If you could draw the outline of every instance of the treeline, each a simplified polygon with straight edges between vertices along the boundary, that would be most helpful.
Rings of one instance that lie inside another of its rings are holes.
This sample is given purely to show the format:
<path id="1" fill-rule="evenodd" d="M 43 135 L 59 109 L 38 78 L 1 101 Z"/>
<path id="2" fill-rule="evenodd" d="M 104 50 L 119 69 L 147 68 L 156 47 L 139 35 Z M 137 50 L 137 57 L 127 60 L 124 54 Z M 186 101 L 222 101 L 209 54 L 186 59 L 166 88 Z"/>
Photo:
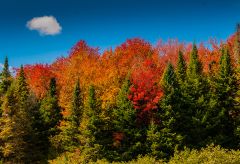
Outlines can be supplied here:
<path id="1" fill-rule="evenodd" d="M 86 163 L 103 159 L 110 162 L 117 161 L 128 161 L 136 159 L 139 155 L 150 156 L 159 160 L 168 161 L 174 153 L 182 150 L 186 147 L 192 149 L 200 149 L 211 144 L 218 145 L 227 149 L 240 149 L 240 30 L 224 44 L 219 45 L 213 44 L 213 49 L 209 50 L 202 45 L 196 46 L 195 44 L 186 46 L 175 42 L 154 48 L 148 43 L 138 39 L 129 40 L 114 50 L 107 50 L 101 57 L 96 49 L 88 47 L 85 42 L 81 41 L 71 50 L 69 57 L 57 59 L 57 61 L 50 65 L 21 66 L 14 78 L 9 70 L 7 57 L 0 78 L 0 155 L 3 163 L 45 163 L 64 158 L 74 158 L 76 163 Z"/>
<path id="2" fill-rule="evenodd" d="M 79 163 L 84 162 L 95 161 L 98 159 L 106 159 L 109 161 L 127 161 L 135 158 L 139 155 L 149 155 L 161 159 L 168 160 L 176 150 L 181 150 L 185 147 L 198 149 L 206 146 L 210 144 L 220 145 L 225 148 L 234 149 L 240 149 L 240 91 L 239 80 L 240 74 L 238 67 L 234 68 L 231 63 L 231 58 L 227 46 L 223 46 L 221 53 L 221 58 L 218 71 L 207 74 L 204 74 L 202 64 L 199 60 L 197 46 L 193 45 L 190 57 L 189 64 L 186 64 L 182 53 L 180 50 L 176 67 L 169 62 L 164 72 L 160 84 L 162 88 L 163 95 L 157 104 L 157 108 L 140 112 L 134 108 L 134 104 L 130 100 L 129 94 L 132 83 L 130 72 L 126 77 L 116 98 L 116 106 L 113 108 L 102 109 L 101 102 L 96 95 L 97 91 L 94 85 L 90 85 L 87 97 L 84 97 L 79 80 L 76 81 L 73 93 L 71 99 L 71 112 L 67 115 L 63 116 L 63 110 L 58 103 L 58 97 L 57 82 L 55 78 L 51 78 L 48 91 L 43 98 L 38 99 L 30 89 L 27 83 L 23 67 L 20 68 L 16 77 L 12 77 L 8 65 L 7 57 L 1 75 L 0 89 L 1 93 L 1 129 L 0 134 L 1 156 L 4 163 L 20 163 L 47 162 L 47 160 L 53 159 L 65 153 L 79 154 Z"/>

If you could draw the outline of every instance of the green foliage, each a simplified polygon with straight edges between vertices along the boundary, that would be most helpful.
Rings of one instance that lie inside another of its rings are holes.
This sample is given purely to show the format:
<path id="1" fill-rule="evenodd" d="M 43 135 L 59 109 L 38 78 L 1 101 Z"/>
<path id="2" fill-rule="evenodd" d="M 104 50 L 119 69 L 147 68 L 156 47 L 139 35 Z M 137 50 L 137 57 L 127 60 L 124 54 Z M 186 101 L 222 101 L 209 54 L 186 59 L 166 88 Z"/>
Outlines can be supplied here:
<path id="1" fill-rule="evenodd" d="M 188 78 L 190 79 L 194 79 L 199 77 L 202 73 L 202 65 L 198 58 L 198 52 L 196 44 L 193 44 L 193 46 L 192 51 L 190 56 L 190 60 L 187 70 Z"/>
<path id="2" fill-rule="evenodd" d="M 192 51 L 190 55 L 190 61 L 187 70 L 187 79 L 184 84 L 182 84 L 181 90 L 183 97 L 183 103 L 179 103 L 183 105 L 182 109 L 185 115 L 181 115 L 181 125 L 183 125 L 182 132 L 184 139 L 184 145 L 187 145 L 191 147 L 201 147 L 205 145 L 205 141 L 204 141 L 206 137 L 205 126 L 206 119 L 205 118 L 206 113 L 209 109 L 209 106 L 211 101 L 211 97 L 210 86 L 205 75 L 202 71 L 202 65 L 198 57 L 198 51 L 196 46 L 194 43 Z"/>
<path id="3" fill-rule="evenodd" d="M 50 81 L 49 90 L 49 94 L 51 97 L 55 97 L 57 94 L 57 90 L 56 79 L 55 78 L 51 78 Z"/>
<path id="4" fill-rule="evenodd" d="M 219 146 L 215 146 L 211 145 L 209 146 L 200 150 L 194 150 L 186 149 L 183 151 L 177 152 L 174 154 L 174 158 L 173 156 L 168 163 L 171 164 L 183 164 L 181 163 L 188 164 L 200 164 L 198 163 L 207 164 L 213 163 L 220 164 L 218 163 L 225 164 L 235 164 L 240 163 L 240 152 L 238 149 L 237 151 L 224 149 Z"/>
<path id="5" fill-rule="evenodd" d="M 179 51 L 178 60 L 177 64 L 176 73 L 178 80 L 182 82 L 185 81 L 186 77 L 186 63 L 184 59 L 182 51 Z"/>
<path id="6" fill-rule="evenodd" d="M 29 91 L 28 86 L 26 80 L 25 74 L 23 68 L 23 66 L 21 66 L 18 79 L 17 80 L 16 91 L 18 95 L 17 97 L 18 97 L 20 107 L 24 108 L 24 106 L 25 108 L 27 104 L 25 103 L 29 95 Z"/>
<path id="7" fill-rule="evenodd" d="M 3 102 L 1 106 L 3 110 L 0 120 L 0 154 L 3 163 L 46 163 L 48 159 L 50 163 L 133 163 L 215 163 L 239 163 L 239 151 L 223 149 L 219 147 L 235 149 L 240 148 L 240 96 L 239 86 L 240 72 L 239 66 L 235 69 L 227 46 L 223 46 L 221 57 L 218 70 L 203 71 L 202 64 L 199 59 L 197 47 L 194 43 L 189 62 L 187 66 L 181 51 L 179 53 L 176 72 L 173 65 L 168 63 L 160 81 L 162 96 L 152 100 L 144 93 L 155 94 L 150 90 L 141 87 L 147 85 L 157 87 L 157 83 L 152 80 L 153 85 L 144 80 L 136 79 L 141 82 L 139 93 L 132 95 L 130 91 L 137 89 L 131 88 L 130 73 L 123 82 L 117 79 L 115 83 L 123 83 L 116 98 L 116 102 L 110 104 L 101 102 L 102 91 L 90 84 L 87 98 L 83 97 L 85 90 L 81 88 L 78 80 L 74 88 L 70 109 L 63 118 L 62 109 L 58 100 L 58 89 L 62 87 L 57 87 L 55 78 L 51 78 L 48 93 L 42 98 L 36 98 L 28 86 L 23 67 L 18 72 L 16 80 L 12 79 L 8 67 L 8 60 L 5 61 L 5 67 L 1 75 L 0 90 Z M 142 105 L 142 101 L 151 101 L 155 103 L 159 100 L 158 106 L 153 108 L 149 106 L 140 112 L 136 109 Z M 202 148 L 212 143 L 220 146 L 215 147 L 211 145 L 204 149 Z M 143 77 L 152 78 L 155 74 Z M 136 103 L 141 105 L 134 109 Z M 141 119 L 149 120 L 143 123 Z"/>
<path id="8" fill-rule="evenodd" d="M 80 88 L 79 80 L 78 80 L 75 87 L 73 97 L 72 108 L 70 118 L 69 118 L 70 120 L 73 125 L 73 126 L 78 127 L 80 126 L 81 121 L 84 108 L 83 104 L 83 100 Z"/>
<path id="9" fill-rule="evenodd" d="M 54 148 L 53 147 L 53 143 L 50 142 L 52 138 L 58 134 L 59 132 L 58 125 L 59 127 L 60 122 L 62 119 L 61 109 L 59 105 L 58 106 L 58 101 L 56 89 L 56 83 L 55 79 L 51 79 L 50 84 L 49 92 L 48 93 L 41 101 L 41 103 L 39 109 L 39 121 L 41 121 L 37 124 L 41 126 L 39 129 L 39 136 L 42 140 L 42 145 L 44 153 L 44 154 L 50 158 L 54 157 L 56 154 L 56 152 Z"/>
<path id="10" fill-rule="evenodd" d="M 166 158 L 171 157 L 169 156 L 173 154 L 174 149 L 179 146 L 183 137 L 181 137 L 181 127 L 178 126 L 180 120 L 181 106 L 180 107 L 179 103 L 181 100 L 181 95 L 179 91 L 179 87 L 176 75 L 173 68 L 172 64 L 168 64 L 168 65 L 163 75 L 161 83 L 163 89 L 164 95 L 160 101 L 159 104 L 158 119 L 156 120 L 161 120 L 161 122 L 160 123 L 156 123 L 152 121 L 149 127 L 148 132 L 147 145 L 150 145 L 150 154 L 156 157 L 161 158 Z"/>
<path id="11" fill-rule="evenodd" d="M 59 107 L 58 102 L 56 90 L 56 83 L 55 79 L 51 79 L 49 92 L 46 96 L 41 102 L 40 111 L 41 118 L 43 121 L 44 126 L 46 130 L 46 134 L 49 136 L 54 135 L 57 131 L 57 127 L 59 124 L 62 117 L 60 105 Z"/>
<path id="12" fill-rule="evenodd" d="M 65 119 L 59 129 L 60 131 L 60 133 L 52 138 L 51 141 L 53 145 L 58 153 L 58 154 L 62 153 L 66 151 L 70 151 L 71 152 L 75 150 L 80 144 L 80 129 L 79 129 L 82 118 L 83 108 L 83 103 L 82 96 L 80 88 L 79 80 L 78 80 L 75 87 L 74 91 L 73 96 L 72 106 L 70 115 Z"/>
<path id="13" fill-rule="evenodd" d="M 216 89 L 215 96 L 217 100 L 217 104 L 214 110 L 208 112 L 210 122 L 212 127 L 209 127 L 209 130 L 212 135 L 214 135 L 213 142 L 220 145 L 233 147 L 237 144 L 235 141 L 233 134 L 234 129 L 234 125 L 233 120 L 230 115 L 234 110 L 232 104 L 235 104 L 235 97 L 237 90 L 236 85 L 236 81 L 231 63 L 230 59 L 230 55 L 228 50 L 225 46 L 222 51 L 222 56 L 221 56 L 219 73 L 215 83 Z"/>
<path id="14" fill-rule="evenodd" d="M 30 94 L 28 88 L 25 78 L 23 67 L 21 67 L 20 73 L 16 83 L 13 83 L 7 92 L 4 100 L 3 107 L 3 115 L 1 119 L 1 129 L 0 136 L 2 143 L 3 141 L 2 151 L 4 159 L 4 162 L 20 163 L 27 162 L 35 161 L 38 155 L 36 151 L 35 146 L 33 129 L 32 124 L 33 126 L 33 109 L 34 103 Z"/>
<path id="15" fill-rule="evenodd" d="M 137 111 L 134 109 L 132 104 L 130 100 L 128 100 L 129 90 L 131 84 L 128 76 L 126 78 L 122 85 L 121 89 L 118 94 L 116 102 L 117 106 L 116 107 L 113 111 L 113 118 L 114 116 L 113 122 L 115 130 L 114 137 L 115 137 L 114 142 L 115 149 L 117 153 L 117 158 L 116 156 L 115 160 L 121 160 L 126 161 L 131 159 L 137 157 L 137 155 L 143 153 L 145 148 L 143 143 L 145 139 L 144 134 L 144 129 L 142 129 L 142 127 L 137 124 Z"/>
<path id="16" fill-rule="evenodd" d="M 87 117 L 87 124 L 85 129 L 84 129 L 82 134 L 83 134 L 81 142 L 82 142 L 83 146 L 81 147 L 81 151 L 82 153 L 88 155 L 84 157 L 86 162 L 87 162 L 91 160 L 95 161 L 102 158 L 102 152 L 104 151 L 103 142 L 104 137 L 106 137 L 103 132 L 104 124 L 100 116 L 101 114 L 100 106 L 98 104 L 96 96 L 95 89 L 93 85 L 92 84 L 89 88 L 88 102 L 87 107 L 86 113 L 85 113 Z M 91 153 L 96 152 L 93 154 Z"/>
<path id="17" fill-rule="evenodd" d="M 158 160 L 153 157 L 147 156 L 138 156 L 138 158 L 134 160 L 132 160 L 128 162 L 113 162 L 113 164 L 161 164 L 165 163 L 161 160 Z M 103 164 L 108 164 L 106 162 L 104 163 L 105 162 L 103 161 L 99 161 L 99 164 L 103 163 Z"/>
<path id="18" fill-rule="evenodd" d="M 169 164 L 182 164 L 180 163 L 189 164 L 200 164 L 198 163 L 209 164 L 213 163 L 220 164 L 218 163 L 225 164 L 238 164 L 240 161 L 240 151 L 238 150 L 230 150 L 219 147 L 221 146 L 216 146 L 210 145 L 209 147 L 203 148 L 199 150 L 195 150 L 195 149 L 191 150 L 187 148 L 186 147 L 184 151 L 177 151 L 175 152 L 173 157 L 168 161 L 164 161 L 155 159 L 154 157 L 146 156 L 140 156 L 136 159 L 131 161 L 125 162 L 111 162 L 114 164 Z M 74 153 L 76 154 L 65 154 L 61 156 L 57 159 L 49 162 L 52 164 L 76 164 L 85 163 L 79 159 L 81 158 L 81 157 L 79 153 Z M 104 159 L 102 160 L 98 160 L 95 162 L 90 162 L 88 163 L 105 164 L 109 164 L 111 163 Z"/>
<path id="19" fill-rule="evenodd" d="M 10 86 L 12 82 L 12 78 L 9 68 L 8 59 L 6 56 L 3 69 L 0 76 L 0 92 L 1 94 L 5 94 Z"/>

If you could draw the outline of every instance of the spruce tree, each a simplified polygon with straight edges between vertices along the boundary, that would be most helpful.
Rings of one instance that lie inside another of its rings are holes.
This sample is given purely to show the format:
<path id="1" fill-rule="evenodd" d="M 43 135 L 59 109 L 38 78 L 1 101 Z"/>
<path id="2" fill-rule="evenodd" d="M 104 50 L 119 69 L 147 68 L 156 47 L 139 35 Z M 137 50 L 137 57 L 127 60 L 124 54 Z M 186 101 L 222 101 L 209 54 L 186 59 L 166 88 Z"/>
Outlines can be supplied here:
<path id="1" fill-rule="evenodd" d="M 82 91 L 81 93 L 80 87 L 79 80 L 78 80 L 75 86 L 73 96 L 72 104 L 71 108 L 71 112 L 69 116 L 65 119 L 64 124 L 59 128 L 60 132 L 58 135 L 54 136 L 51 140 L 54 145 L 55 148 L 58 153 L 61 153 L 65 151 L 69 151 L 71 152 L 75 150 L 76 148 L 80 146 L 80 129 L 79 129 L 83 114 L 84 107 L 83 104 Z"/>
<path id="2" fill-rule="evenodd" d="M 206 119 L 205 118 L 206 111 L 207 111 L 209 107 L 210 96 L 209 89 L 210 91 L 210 86 L 203 72 L 202 68 L 202 64 L 199 59 L 198 56 L 198 52 L 197 47 L 194 43 L 192 51 L 190 55 L 190 59 L 189 64 L 187 68 L 187 79 L 184 86 L 183 93 L 185 108 L 186 115 L 185 118 L 186 123 L 185 128 L 188 129 L 185 133 L 185 144 L 187 144 L 191 147 L 195 147 L 197 148 L 205 145 L 204 140 L 205 139 L 207 134 L 206 135 L 205 128 L 204 129 Z"/>
<path id="3" fill-rule="evenodd" d="M 42 126 L 40 130 L 40 139 L 41 137 L 43 142 L 42 144 L 43 150 L 46 156 L 50 156 L 48 157 L 50 158 L 54 157 L 56 152 L 54 151 L 52 143 L 50 141 L 53 137 L 59 134 L 59 130 L 58 127 L 62 118 L 61 108 L 58 104 L 58 99 L 56 89 L 56 82 L 55 78 L 51 78 L 50 81 L 49 90 L 46 96 L 41 101 L 40 107 L 39 110 L 39 117 L 41 122 L 39 124 Z"/>
<path id="4" fill-rule="evenodd" d="M 100 102 L 97 97 L 94 85 L 90 85 L 87 100 L 86 107 L 84 111 L 84 115 L 85 119 L 83 120 L 84 124 L 81 129 L 81 145 L 82 153 L 84 158 L 84 162 L 86 162 L 91 161 L 89 160 L 95 161 L 98 159 L 105 158 L 109 160 L 113 159 L 112 158 L 112 153 L 111 155 L 110 150 L 112 147 L 112 126 L 110 117 L 111 113 L 109 113 L 109 109 L 105 109 L 105 111 L 102 110 Z"/>
<path id="5" fill-rule="evenodd" d="M 62 118 L 61 109 L 59 105 L 58 104 L 58 99 L 56 89 L 56 82 L 55 78 L 51 78 L 50 83 L 49 92 L 43 100 L 42 100 L 40 108 L 41 117 L 45 126 L 47 135 L 52 136 L 50 135 L 55 135 L 55 134 L 57 131 L 57 127 L 59 124 Z"/>
<path id="6" fill-rule="evenodd" d="M 235 76 L 235 75 L 231 62 L 231 60 L 228 48 L 225 45 L 222 50 L 222 55 L 220 61 L 219 71 L 218 76 L 216 83 L 216 87 L 217 105 L 216 110 L 211 113 L 212 124 L 213 126 L 211 130 L 213 137 L 214 142 L 223 146 L 230 147 L 234 147 L 236 139 L 234 139 L 234 124 L 232 116 L 231 118 L 231 113 L 234 113 L 234 109 L 233 105 L 235 104 L 235 98 L 237 90 L 237 82 Z"/>
<path id="7" fill-rule="evenodd" d="M 0 80 L 0 88 L 1 94 L 3 94 L 7 92 L 7 90 L 10 86 L 12 81 L 12 77 L 9 69 L 8 59 L 6 56 L 3 69 L 1 73 Z"/>
<path id="8" fill-rule="evenodd" d="M 10 72 L 9 70 L 8 59 L 6 56 L 3 69 L 0 75 L 0 107 L 3 102 L 4 96 L 10 86 L 12 82 L 12 77 Z M 2 109 L 0 109 L 0 114 L 2 113 Z"/>
<path id="9" fill-rule="evenodd" d="M 193 47 L 190 55 L 190 59 L 187 71 L 188 77 L 189 79 L 193 79 L 198 78 L 202 75 L 202 65 L 198 58 L 198 50 L 196 44 L 193 44 Z"/>
<path id="10" fill-rule="evenodd" d="M 34 104 L 30 104 L 29 96 L 29 92 L 24 73 L 22 65 L 20 71 L 20 72 L 15 85 L 14 83 L 7 92 L 3 105 L 3 116 L 1 120 L 1 130 L 0 137 L 3 143 L 2 150 L 5 162 L 18 163 L 28 163 L 33 162 L 33 158 L 35 157 L 34 144 L 33 140 L 34 136 L 32 127 L 32 123 L 33 125 L 31 106 Z"/>
<path id="11" fill-rule="evenodd" d="M 72 107 L 70 118 L 69 118 L 72 123 L 75 127 L 79 127 L 82 119 L 83 109 L 84 111 L 83 101 L 83 97 L 82 93 L 80 89 L 80 84 L 78 79 L 76 83 L 73 96 Z"/>
<path id="12" fill-rule="evenodd" d="M 177 77 L 180 82 L 184 82 L 186 78 L 186 63 L 184 59 L 182 51 L 179 51 L 178 60 L 177 64 L 176 73 Z"/>
<path id="13" fill-rule="evenodd" d="M 181 114 L 183 115 L 181 107 L 181 96 L 177 79 L 173 66 L 169 63 L 163 75 L 162 79 L 161 84 L 164 94 L 159 103 L 160 108 L 158 113 L 159 117 L 160 123 L 153 122 L 149 126 L 147 142 L 150 147 L 150 154 L 159 158 L 169 158 L 173 153 L 175 148 L 180 147 L 183 138 L 181 135 L 182 126 L 179 126 L 180 122 L 184 118 L 180 118 Z"/>
<path id="14" fill-rule="evenodd" d="M 236 64 L 236 80 L 237 90 L 235 98 L 235 107 L 234 111 L 231 112 L 231 115 L 234 120 L 234 131 L 235 137 L 238 142 L 236 145 L 237 148 L 240 148 L 240 88 L 239 90 L 240 86 L 240 24 L 237 24 L 237 26 L 234 45 L 234 55 L 237 66 Z"/>
<path id="15" fill-rule="evenodd" d="M 87 118 L 86 124 L 87 124 L 84 130 L 83 129 L 83 133 L 81 141 L 83 145 L 81 149 L 82 149 L 82 152 L 85 159 L 84 160 L 85 162 L 89 162 L 90 160 L 95 161 L 102 158 L 103 156 L 104 148 L 102 144 L 102 139 L 107 136 L 102 135 L 102 128 L 104 124 L 100 117 L 101 113 L 100 107 L 97 100 L 95 91 L 95 87 L 92 85 L 90 85 L 89 90 L 87 101 L 87 106 L 85 111 L 86 113 L 85 114 Z"/>
<path id="16" fill-rule="evenodd" d="M 114 145 L 117 152 L 117 156 L 114 160 L 121 160 L 126 161 L 136 157 L 140 154 L 144 152 L 145 152 L 145 145 L 144 147 L 145 139 L 145 132 L 137 123 L 137 112 L 134 108 L 132 103 L 128 98 L 129 93 L 129 89 L 131 85 L 131 83 L 129 79 L 129 74 L 124 81 L 120 90 L 117 96 L 116 103 L 116 107 L 113 111 L 113 122 L 115 130 L 115 136 Z"/>

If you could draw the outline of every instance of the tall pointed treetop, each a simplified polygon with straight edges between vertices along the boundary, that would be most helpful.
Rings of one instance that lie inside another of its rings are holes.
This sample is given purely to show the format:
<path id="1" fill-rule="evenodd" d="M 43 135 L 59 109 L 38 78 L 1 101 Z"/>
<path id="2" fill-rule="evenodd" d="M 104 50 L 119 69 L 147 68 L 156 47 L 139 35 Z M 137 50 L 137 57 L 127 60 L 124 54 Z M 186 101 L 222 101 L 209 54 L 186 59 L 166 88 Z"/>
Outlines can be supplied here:
<path id="1" fill-rule="evenodd" d="M 11 76 L 11 74 L 9 70 L 8 57 L 5 58 L 4 66 L 2 72 L 2 76 L 5 78 L 7 78 Z"/>
<path id="2" fill-rule="evenodd" d="M 82 118 L 81 118 L 83 111 L 83 101 L 81 93 L 80 84 L 79 80 L 78 79 L 74 89 L 73 98 L 72 107 L 71 116 L 71 120 L 72 120 L 75 125 L 76 123 L 77 128 L 79 126 Z"/>
<path id="3" fill-rule="evenodd" d="M 11 74 L 9 70 L 8 58 L 6 56 L 3 69 L 1 73 L 0 80 L 0 89 L 1 93 L 4 93 L 2 94 L 6 93 L 12 82 L 12 79 Z"/>
<path id="4" fill-rule="evenodd" d="M 229 51 L 227 47 L 225 47 L 227 46 L 223 47 L 222 51 L 222 55 L 220 61 L 220 75 L 221 77 L 225 77 L 231 75 L 232 75 L 232 71 L 231 62 Z"/>
<path id="5" fill-rule="evenodd" d="M 199 76 L 200 74 L 201 76 L 202 70 L 202 65 L 198 58 L 198 52 L 196 44 L 193 44 L 192 52 L 191 52 L 190 56 L 190 60 L 187 72 L 188 73 L 188 77 L 191 78 L 195 78 Z"/>
<path id="6" fill-rule="evenodd" d="M 23 66 L 21 64 L 19 75 L 17 81 L 17 90 L 18 94 L 24 94 L 24 96 L 28 96 L 29 90 L 28 91 L 28 86 L 27 84 L 25 75 Z"/>
<path id="7" fill-rule="evenodd" d="M 176 72 L 179 80 L 184 81 L 184 80 L 186 76 L 186 63 L 184 59 L 182 51 L 179 51 L 177 66 Z"/>
<path id="8" fill-rule="evenodd" d="M 174 74 L 174 68 L 172 64 L 170 63 L 169 63 L 163 75 L 162 81 L 161 82 L 163 87 L 174 86 L 177 84 L 175 72 Z"/>
<path id="9" fill-rule="evenodd" d="M 89 96 L 88 103 L 90 110 L 93 110 L 93 112 L 96 106 L 96 100 L 95 93 L 95 89 L 93 85 L 90 85 L 89 90 Z"/>
<path id="10" fill-rule="evenodd" d="M 49 93 L 51 97 L 53 97 L 57 95 L 56 83 L 56 79 L 55 78 L 51 78 L 50 82 L 50 86 Z"/>

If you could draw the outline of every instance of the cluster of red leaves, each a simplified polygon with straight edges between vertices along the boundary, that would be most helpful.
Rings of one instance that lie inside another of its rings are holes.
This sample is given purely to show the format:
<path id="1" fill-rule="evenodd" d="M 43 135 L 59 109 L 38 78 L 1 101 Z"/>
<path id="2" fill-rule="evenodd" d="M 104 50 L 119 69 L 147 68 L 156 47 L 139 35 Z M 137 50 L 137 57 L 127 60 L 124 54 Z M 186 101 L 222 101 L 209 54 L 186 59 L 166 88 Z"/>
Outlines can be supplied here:
<path id="1" fill-rule="evenodd" d="M 155 65 L 152 60 L 148 59 L 147 59 L 139 66 L 133 70 L 132 75 L 132 86 L 130 89 L 130 95 L 128 96 L 129 100 L 131 100 L 133 104 L 135 109 L 138 110 L 139 116 L 141 119 L 148 120 L 148 119 L 144 117 L 148 115 L 150 111 L 157 110 L 158 106 L 157 105 L 163 93 L 162 92 L 159 83 L 161 76 L 163 70 Z"/>
<path id="2" fill-rule="evenodd" d="M 50 79 L 54 76 L 51 69 L 51 66 L 46 64 L 36 64 L 34 65 L 28 65 L 24 66 L 24 71 L 26 75 L 27 81 L 31 89 L 36 95 L 37 97 L 42 98 L 44 97 L 49 87 Z"/>

